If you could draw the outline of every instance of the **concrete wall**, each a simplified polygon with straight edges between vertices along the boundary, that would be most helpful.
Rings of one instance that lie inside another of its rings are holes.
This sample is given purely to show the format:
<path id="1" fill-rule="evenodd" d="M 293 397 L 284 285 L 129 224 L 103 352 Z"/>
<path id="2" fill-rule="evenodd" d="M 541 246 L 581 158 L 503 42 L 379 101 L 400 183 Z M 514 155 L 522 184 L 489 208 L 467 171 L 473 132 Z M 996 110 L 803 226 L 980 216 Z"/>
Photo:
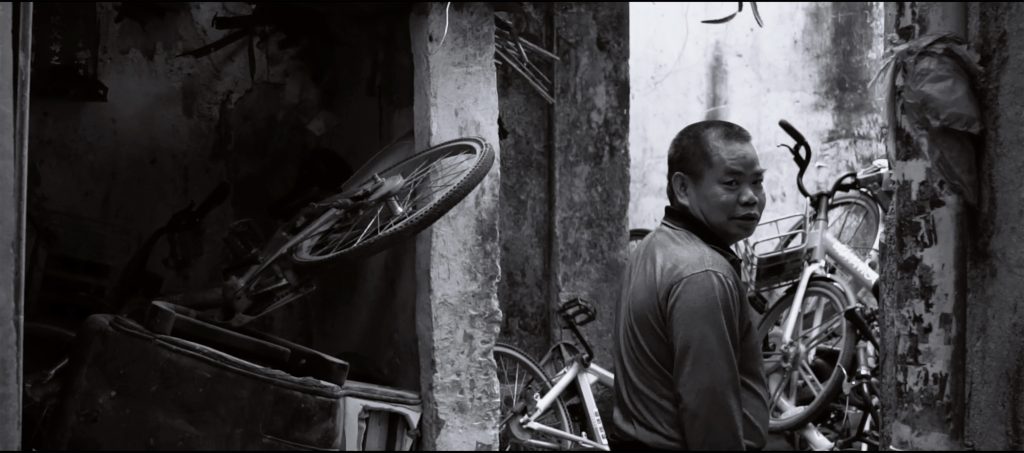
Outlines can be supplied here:
<path id="1" fill-rule="evenodd" d="M 597 319 L 582 330 L 594 346 L 597 363 L 610 364 L 613 328 L 628 239 L 626 216 L 630 164 L 628 127 L 629 95 L 630 14 L 627 3 L 597 4 L 577 2 L 556 4 L 555 24 L 558 35 L 557 53 L 561 60 L 555 71 L 555 108 L 554 199 L 555 245 L 554 272 L 557 279 L 556 304 L 577 296 L 593 302 L 598 311 Z"/>
<path id="2" fill-rule="evenodd" d="M 506 65 L 496 68 L 500 111 L 499 122 L 500 147 L 504 150 L 501 161 L 501 279 L 499 283 L 499 297 L 503 314 L 501 341 L 518 346 L 538 358 L 551 345 L 552 271 L 551 263 L 552 211 L 552 159 L 551 107 L 520 74 Z M 551 37 L 550 22 L 554 4 L 539 4 L 524 12 L 524 16 L 513 16 L 513 20 L 525 27 L 524 35 L 550 49 Z M 535 63 L 549 72 L 551 67 L 538 57 Z"/>
<path id="3" fill-rule="evenodd" d="M 776 145 L 793 142 L 776 124 L 784 117 L 802 131 L 816 153 L 805 180 L 809 189 L 822 187 L 844 172 L 855 170 L 886 154 L 882 138 L 884 122 L 867 86 L 881 62 L 883 16 L 881 3 L 758 3 L 765 27 L 759 29 L 748 7 L 726 24 L 704 24 L 699 21 L 719 18 L 735 12 L 735 3 L 630 3 L 631 25 L 630 79 L 632 84 L 630 118 L 630 141 L 631 145 L 629 227 L 650 229 L 660 221 L 666 201 L 667 150 L 672 138 L 685 125 L 705 119 L 727 119 L 750 130 L 764 166 L 767 170 L 765 184 L 768 200 L 764 220 L 802 211 L 804 202 L 795 185 L 796 167 L 787 151 Z"/>
<path id="4" fill-rule="evenodd" d="M 968 395 L 965 436 L 978 450 L 1024 449 L 1024 340 L 1021 335 L 1020 295 L 1022 290 L 1021 271 L 1024 267 L 1024 247 L 1020 240 L 1020 226 L 1024 221 L 1024 193 L 1020 188 L 1020 176 L 1024 171 L 1024 156 L 1020 152 L 1020 143 L 1024 142 L 1024 126 L 1020 123 L 1024 115 L 1024 80 L 1020 76 L 1024 68 L 1024 6 L 1008 3 L 984 3 L 969 5 L 969 41 L 980 54 L 985 74 L 979 89 L 982 97 L 985 131 L 985 149 L 981 159 L 982 205 L 979 211 L 971 214 L 971 254 L 969 260 L 967 315 L 966 391 Z"/>
<path id="5" fill-rule="evenodd" d="M 538 65 L 555 79 L 554 106 L 549 106 L 521 76 L 509 67 L 498 67 L 502 141 L 502 279 L 499 289 L 504 317 L 502 339 L 540 357 L 560 333 L 551 311 L 561 302 L 577 296 L 593 302 L 598 311 L 597 321 L 585 328 L 584 333 L 595 346 L 598 362 L 606 366 L 611 362 L 611 335 L 627 236 L 626 214 L 628 178 L 629 12 L 626 3 L 594 5 L 564 2 L 551 4 L 532 3 L 507 17 L 523 30 L 523 37 L 554 50 L 562 60 L 549 67 L 542 58 L 536 58 Z"/>

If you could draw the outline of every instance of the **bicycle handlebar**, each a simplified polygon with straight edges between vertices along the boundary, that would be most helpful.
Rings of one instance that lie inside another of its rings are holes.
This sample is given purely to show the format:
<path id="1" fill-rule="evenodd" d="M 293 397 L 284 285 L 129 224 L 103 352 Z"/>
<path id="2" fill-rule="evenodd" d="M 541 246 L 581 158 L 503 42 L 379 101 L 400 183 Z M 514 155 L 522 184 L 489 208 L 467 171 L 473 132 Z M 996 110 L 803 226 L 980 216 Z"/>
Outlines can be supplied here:
<path id="1" fill-rule="evenodd" d="M 779 121 L 779 126 L 799 144 L 805 144 L 807 143 L 805 139 L 799 131 L 786 120 L 784 119 Z"/>
<path id="2" fill-rule="evenodd" d="M 859 188 L 858 173 L 854 172 L 847 173 L 839 177 L 828 192 L 821 192 L 814 194 L 809 193 L 804 185 L 802 180 L 806 171 L 809 166 L 812 154 L 811 147 L 802 134 L 790 123 L 784 119 L 780 119 L 779 125 L 796 143 L 794 148 L 784 144 L 779 145 L 788 149 L 799 168 L 797 179 L 797 184 L 800 191 L 807 198 L 814 198 L 825 196 L 830 199 L 834 196 L 836 192 L 854 190 Z M 845 180 L 852 177 L 853 181 L 849 183 L 844 183 Z M 801 148 L 805 151 L 800 153 Z"/>

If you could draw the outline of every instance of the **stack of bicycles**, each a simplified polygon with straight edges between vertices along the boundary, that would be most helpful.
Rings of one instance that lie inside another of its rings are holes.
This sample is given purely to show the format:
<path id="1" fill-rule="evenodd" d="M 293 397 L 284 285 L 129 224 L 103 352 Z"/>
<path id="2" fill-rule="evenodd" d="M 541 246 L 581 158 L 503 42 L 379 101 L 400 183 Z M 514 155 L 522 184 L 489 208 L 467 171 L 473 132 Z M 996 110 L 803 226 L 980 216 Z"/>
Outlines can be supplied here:
<path id="1" fill-rule="evenodd" d="M 794 147 L 787 146 L 799 168 L 797 183 L 800 193 L 809 200 L 807 212 L 762 223 L 759 228 L 773 233 L 740 248 L 745 262 L 744 274 L 756 294 L 767 303 L 757 331 L 764 342 L 764 363 L 769 393 L 770 432 L 792 434 L 793 447 L 820 450 L 847 449 L 877 450 L 881 410 L 878 389 L 878 251 L 883 232 L 881 219 L 889 201 L 882 189 L 888 177 L 888 162 L 881 159 L 862 171 L 844 174 L 826 191 L 810 194 L 801 180 L 811 160 L 811 149 L 804 137 L 784 119 L 779 124 L 796 142 Z"/>

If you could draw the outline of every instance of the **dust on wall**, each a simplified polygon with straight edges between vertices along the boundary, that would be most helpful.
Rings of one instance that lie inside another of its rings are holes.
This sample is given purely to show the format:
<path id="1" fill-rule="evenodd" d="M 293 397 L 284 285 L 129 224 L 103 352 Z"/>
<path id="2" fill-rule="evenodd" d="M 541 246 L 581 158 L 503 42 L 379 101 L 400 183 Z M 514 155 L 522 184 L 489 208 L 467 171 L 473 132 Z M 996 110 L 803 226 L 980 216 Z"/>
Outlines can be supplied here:
<path id="1" fill-rule="evenodd" d="M 687 124 L 707 119 L 721 119 L 735 122 L 750 131 L 766 172 L 765 183 L 768 201 L 763 219 L 767 220 L 803 211 L 804 201 L 795 187 L 796 168 L 788 152 L 776 145 L 792 142 L 777 125 L 779 119 L 787 119 L 804 133 L 816 153 L 806 178 L 810 190 L 820 189 L 842 173 L 860 168 L 885 155 L 882 138 L 884 122 L 868 85 L 882 59 L 882 3 L 800 3 L 759 4 L 765 27 L 759 28 L 747 10 L 725 24 L 703 24 L 701 20 L 725 16 L 734 5 L 722 3 L 630 3 L 631 27 L 630 77 L 632 89 L 630 116 L 630 193 L 629 224 L 631 228 L 653 228 L 661 219 L 665 198 L 668 146 L 675 134 Z"/>

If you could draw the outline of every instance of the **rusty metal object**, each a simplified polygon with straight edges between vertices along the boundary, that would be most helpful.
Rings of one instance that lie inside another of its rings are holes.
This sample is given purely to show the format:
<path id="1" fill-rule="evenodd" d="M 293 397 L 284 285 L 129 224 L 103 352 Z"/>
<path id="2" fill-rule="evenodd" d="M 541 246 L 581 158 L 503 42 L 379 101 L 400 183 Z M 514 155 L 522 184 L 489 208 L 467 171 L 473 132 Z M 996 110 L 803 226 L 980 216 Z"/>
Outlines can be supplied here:
<path id="1" fill-rule="evenodd" d="M 521 37 L 513 24 L 495 15 L 495 32 L 494 36 L 495 50 L 495 60 L 497 64 L 509 66 L 518 73 L 550 104 L 554 104 L 554 85 L 549 77 L 531 61 L 526 51 L 527 49 L 540 56 L 556 62 L 560 60 L 556 55 Z"/>

